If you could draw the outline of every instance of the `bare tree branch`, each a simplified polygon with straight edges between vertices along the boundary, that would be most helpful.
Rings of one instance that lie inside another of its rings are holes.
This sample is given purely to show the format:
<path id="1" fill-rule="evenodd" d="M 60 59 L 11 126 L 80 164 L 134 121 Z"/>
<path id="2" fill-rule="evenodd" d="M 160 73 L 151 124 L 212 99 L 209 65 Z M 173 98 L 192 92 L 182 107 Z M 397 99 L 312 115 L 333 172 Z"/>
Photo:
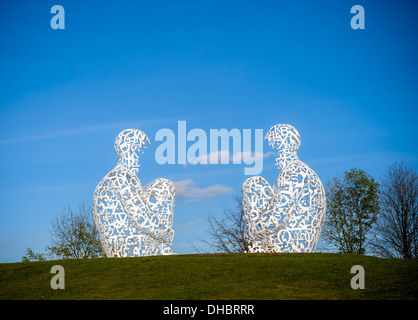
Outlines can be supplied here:
<path id="1" fill-rule="evenodd" d="M 390 166 L 380 182 L 380 190 L 381 208 L 379 218 L 374 232 L 376 237 L 372 244 L 374 253 L 384 257 L 393 258 L 416 259 L 418 256 L 418 174 L 411 168 L 407 168 L 403 162 L 398 163 L 396 162 Z"/>
<path id="2" fill-rule="evenodd" d="M 236 207 L 232 209 L 224 209 L 224 214 L 221 219 L 217 219 L 216 217 L 209 215 L 208 218 L 209 227 L 207 231 L 208 239 L 202 238 L 199 240 L 209 246 L 209 248 L 218 252 L 225 252 L 229 253 L 234 252 L 248 252 L 249 243 L 247 231 L 247 227 L 243 219 L 243 211 L 241 197 L 235 197 Z"/>

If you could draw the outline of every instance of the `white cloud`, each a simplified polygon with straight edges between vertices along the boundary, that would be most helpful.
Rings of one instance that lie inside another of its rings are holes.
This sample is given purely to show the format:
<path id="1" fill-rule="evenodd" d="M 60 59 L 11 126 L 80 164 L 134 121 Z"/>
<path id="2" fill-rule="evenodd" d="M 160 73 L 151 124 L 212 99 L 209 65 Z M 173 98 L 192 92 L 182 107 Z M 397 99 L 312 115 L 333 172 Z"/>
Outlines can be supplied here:
<path id="1" fill-rule="evenodd" d="M 174 182 L 176 190 L 176 197 L 181 198 L 185 198 L 192 199 L 196 200 L 205 199 L 218 196 L 224 194 L 232 194 L 233 192 L 232 188 L 224 185 L 214 185 L 204 188 L 200 189 L 200 188 L 194 186 L 195 184 L 192 179 L 188 179 Z"/>
<path id="2" fill-rule="evenodd" d="M 180 230 L 187 229 L 193 226 L 194 225 L 195 225 L 202 221 L 201 220 L 197 220 L 195 221 L 191 221 L 183 225 L 177 227 L 176 230 Z"/>
<path id="3" fill-rule="evenodd" d="M 251 161 L 256 161 L 260 159 L 265 159 L 275 154 L 272 152 L 261 153 L 257 153 L 250 151 L 246 151 L 244 152 L 238 152 L 234 154 L 231 158 L 231 161 L 234 162 L 241 163 L 245 162 L 244 159 L 253 160 Z"/>
<path id="4" fill-rule="evenodd" d="M 76 128 L 70 128 L 57 131 L 46 132 L 42 133 L 34 134 L 26 136 L 16 137 L 0 140 L 0 144 L 21 143 L 42 140 L 70 136 L 86 134 L 96 132 L 115 130 L 122 130 L 125 128 L 133 128 L 140 127 L 146 125 L 164 122 L 166 121 L 170 121 L 173 119 L 161 118 L 155 118 L 157 119 L 152 119 L 132 121 L 128 121 L 111 123 L 99 124 Z"/>
<path id="5" fill-rule="evenodd" d="M 18 137 L 2 140 L 1 139 L 0 144 L 13 143 L 27 142 L 40 140 L 70 136 L 83 134 L 95 132 L 104 131 L 117 128 L 122 126 L 126 126 L 128 123 L 110 123 L 108 124 L 94 125 L 90 126 L 65 130 L 51 132 L 39 134 L 35 134 L 28 136 Z"/>

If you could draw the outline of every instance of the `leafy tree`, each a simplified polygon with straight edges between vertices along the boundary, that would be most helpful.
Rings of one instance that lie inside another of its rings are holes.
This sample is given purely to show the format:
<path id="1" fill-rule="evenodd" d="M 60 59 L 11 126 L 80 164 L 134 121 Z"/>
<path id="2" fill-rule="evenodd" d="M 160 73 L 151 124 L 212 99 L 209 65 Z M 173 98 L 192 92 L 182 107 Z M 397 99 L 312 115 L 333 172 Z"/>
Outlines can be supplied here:
<path id="1" fill-rule="evenodd" d="M 376 221 L 379 210 L 378 184 L 375 179 L 368 175 L 363 170 L 357 169 L 353 169 L 344 173 L 344 177 L 335 177 L 328 181 L 325 187 L 327 198 L 327 215 L 323 230 L 323 237 L 325 241 L 337 247 L 340 252 L 345 253 L 351 253 L 364 254 L 366 248 L 369 243 L 367 237 L 373 225 Z"/>
<path id="2" fill-rule="evenodd" d="M 98 233 L 95 227 L 91 211 L 91 209 L 86 209 L 84 205 L 80 205 L 78 212 L 73 211 L 70 207 L 52 221 L 52 230 L 50 231 L 52 242 L 51 246 L 47 246 L 46 250 L 60 258 L 88 258 L 95 257 L 102 254 L 102 249 Z"/>
<path id="3" fill-rule="evenodd" d="M 391 258 L 418 259 L 418 175 L 412 168 L 408 168 L 402 163 L 395 163 L 390 166 L 380 182 L 380 189 L 381 209 L 375 230 L 376 237 L 372 244 L 374 253 L 384 257 Z"/>
<path id="4" fill-rule="evenodd" d="M 27 248 L 25 252 L 25 254 L 22 258 L 22 262 L 39 261 L 45 261 L 46 259 L 44 254 L 36 253 L 31 249 L 29 248 Z"/>

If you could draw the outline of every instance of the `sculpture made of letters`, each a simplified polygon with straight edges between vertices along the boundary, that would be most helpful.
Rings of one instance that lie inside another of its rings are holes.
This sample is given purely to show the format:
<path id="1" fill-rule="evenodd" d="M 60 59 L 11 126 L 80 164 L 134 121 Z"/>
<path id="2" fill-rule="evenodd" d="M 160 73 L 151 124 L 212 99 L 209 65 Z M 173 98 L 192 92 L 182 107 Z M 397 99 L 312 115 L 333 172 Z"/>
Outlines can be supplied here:
<path id="1" fill-rule="evenodd" d="M 96 188 L 93 197 L 93 214 L 96 227 L 99 232 L 101 241 L 105 254 L 109 257 L 123 257 L 157 255 L 172 254 L 171 244 L 174 236 L 173 226 L 175 188 L 171 181 L 161 178 L 154 181 L 145 190 L 142 186 L 137 174 L 139 166 L 139 152 L 150 144 L 148 137 L 141 131 L 137 129 L 126 129 L 119 133 L 115 142 L 115 150 L 119 160 L 115 168 L 106 175 Z"/>
<path id="2" fill-rule="evenodd" d="M 274 149 L 278 150 L 278 155 L 276 163 L 281 171 L 273 188 L 269 184 L 265 179 L 259 176 L 251 177 L 243 183 L 242 190 L 244 217 L 248 230 L 250 252 L 313 252 L 316 248 L 326 213 L 326 198 L 323 186 L 318 176 L 310 167 L 298 159 L 297 151 L 301 143 L 300 135 L 293 126 L 285 124 L 279 124 L 272 127 L 268 132 L 265 138 Z"/>

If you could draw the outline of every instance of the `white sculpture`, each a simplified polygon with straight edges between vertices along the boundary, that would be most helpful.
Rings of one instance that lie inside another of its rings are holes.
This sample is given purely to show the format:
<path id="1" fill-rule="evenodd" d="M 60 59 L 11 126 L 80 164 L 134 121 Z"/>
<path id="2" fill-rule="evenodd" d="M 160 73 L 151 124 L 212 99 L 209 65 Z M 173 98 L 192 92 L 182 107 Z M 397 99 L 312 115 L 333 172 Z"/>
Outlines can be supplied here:
<path id="1" fill-rule="evenodd" d="M 93 214 L 96 226 L 100 234 L 100 238 L 104 251 L 108 257 L 123 257 L 172 254 L 172 250 L 170 246 L 174 236 L 173 223 L 174 196 L 175 192 L 174 184 L 169 180 L 160 178 L 153 182 L 144 190 L 137 176 L 139 158 L 138 153 L 150 144 L 148 137 L 141 131 L 137 129 L 126 129 L 119 133 L 115 142 L 115 150 L 119 160 L 115 168 L 106 175 L 96 188 L 93 197 Z"/>
<path id="2" fill-rule="evenodd" d="M 326 197 L 322 183 L 314 171 L 307 165 L 298 159 L 297 154 L 301 141 L 298 131 L 293 126 L 285 124 L 279 124 L 272 127 L 268 132 L 265 138 L 273 148 L 278 150 L 278 157 L 276 163 L 281 171 L 273 188 L 269 184 L 265 179 L 259 176 L 251 177 L 244 182 L 242 188 L 244 219 L 247 225 L 249 234 L 250 252 L 311 252 L 315 251 L 326 213 Z"/>

